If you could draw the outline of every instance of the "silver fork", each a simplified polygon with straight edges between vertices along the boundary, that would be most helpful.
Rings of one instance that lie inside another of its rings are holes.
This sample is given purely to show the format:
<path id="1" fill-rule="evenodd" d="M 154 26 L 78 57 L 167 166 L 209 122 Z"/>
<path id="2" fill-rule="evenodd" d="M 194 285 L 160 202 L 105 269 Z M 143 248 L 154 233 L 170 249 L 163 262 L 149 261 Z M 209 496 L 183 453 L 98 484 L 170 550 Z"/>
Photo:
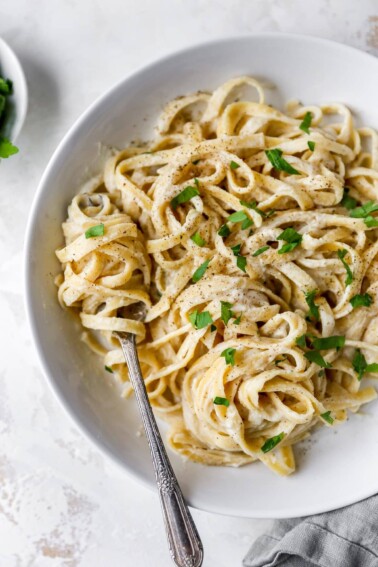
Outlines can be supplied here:
<path id="1" fill-rule="evenodd" d="M 175 564 L 179 567 L 201 567 L 203 560 L 203 546 L 195 525 L 168 457 L 150 404 L 141 371 L 137 353 L 135 335 L 131 333 L 121 332 L 113 332 L 113 334 L 120 342 L 129 371 L 130 380 L 134 389 L 151 453 L 156 479 L 165 525 L 170 553 Z M 142 321 L 145 317 L 145 306 L 143 302 L 138 302 L 127 308 L 127 318 Z"/>

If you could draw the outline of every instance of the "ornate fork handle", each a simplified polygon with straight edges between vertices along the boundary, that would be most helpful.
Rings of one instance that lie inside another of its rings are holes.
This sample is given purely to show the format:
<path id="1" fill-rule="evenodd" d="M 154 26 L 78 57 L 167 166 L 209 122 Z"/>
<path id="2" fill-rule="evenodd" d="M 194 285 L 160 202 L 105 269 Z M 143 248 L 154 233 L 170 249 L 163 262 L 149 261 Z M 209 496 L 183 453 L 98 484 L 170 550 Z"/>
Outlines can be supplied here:
<path id="1" fill-rule="evenodd" d="M 178 482 L 171 465 L 161 438 L 156 421 L 151 408 L 140 367 L 136 348 L 135 335 L 130 333 L 115 332 L 115 334 L 120 341 L 129 371 L 131 382 L 133 386 L 151 452 L 160 499 L 162 507 L 168 541 L 171 556 L 177 567 L 201 567 L 203 559 L 203 547 L 193 519 L 185 502 Z"/>

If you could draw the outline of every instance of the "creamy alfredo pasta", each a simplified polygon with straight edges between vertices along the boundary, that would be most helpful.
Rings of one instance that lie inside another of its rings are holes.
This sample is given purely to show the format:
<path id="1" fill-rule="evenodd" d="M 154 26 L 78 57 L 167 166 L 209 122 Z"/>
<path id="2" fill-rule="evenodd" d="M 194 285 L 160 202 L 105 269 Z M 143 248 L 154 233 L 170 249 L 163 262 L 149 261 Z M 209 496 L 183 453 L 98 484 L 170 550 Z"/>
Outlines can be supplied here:
<path id="1" fill-rule="evenodd" d="M 342 104 L 307 106 L 291 101 L 283 113 L 265 103 L 262 85 L 248 76 L 227 81 L 212 93 L 200 93 L 176 99 L 167 105 L 158 121 L 156 139 L 142 147 L 129 146 L 109 159 L 103 173 L 72 199 L 63 228 L 66 246 L 56 252 L 64 271 L 58 278 L 60 304 L 77 309 L 84 329 L 83 340 L 103 358 L 105 368 L 124 384 L 124 395 L 132 394 L 126 367 L 118 341 L 111 334 L 115 330 L 135 333 L 146 386 L 155 412 L 170 423 L 169 442 L 174 450 L 191 459 L 205 464 L 238 466 L 258 459 L 277 473 L 288 475 L 296 469 L 292 447 L 320 423 L 332 428 L 376 396 L 375 389 L 362 383 L 378 371 L 378 215 L 378 139 L 375 130 L 355 127 L 350 111 Z M 148 309 L 145 324 L 123 318 L 123 308 L 142 300 Z M 240 95 L 240 87 L 257 93 L 258 103 Z"/>

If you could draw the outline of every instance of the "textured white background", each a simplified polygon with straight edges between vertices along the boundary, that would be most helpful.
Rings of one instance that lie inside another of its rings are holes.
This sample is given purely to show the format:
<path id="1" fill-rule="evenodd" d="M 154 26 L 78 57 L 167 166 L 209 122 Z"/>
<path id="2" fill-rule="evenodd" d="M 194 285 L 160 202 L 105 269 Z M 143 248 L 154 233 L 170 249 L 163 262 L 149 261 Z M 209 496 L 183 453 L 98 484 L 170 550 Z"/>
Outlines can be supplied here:
<path id="1" fill-rule="evenodd" d="M 19 144 L 21 153 L 0 165 L 0 436 L 0 567 L 161 567 L 170 565 L 157 497 L 118 471 L 91 446 L 73 426 L 49 391 L 38 365 L 25 319 L 22 295 L 22 255 L 24 228 L 37 184 L 53 150 L 70 125 L 93 100 L 126 75 L 156 58 L 180 48 L 214 38 L 264 31 L 280 31 L 309 34 L 335 39 L 378 54 L 378 0 L 157 0 L 0 0 L 0 35 L 14 47 L 24 66 L 30 90 L 29 114 Z M 269 522 L 221 517 L 195 511 L 194 515 L 205 546 L 205 567 L 237 567 L 252 541 L 269 526 Z"/>

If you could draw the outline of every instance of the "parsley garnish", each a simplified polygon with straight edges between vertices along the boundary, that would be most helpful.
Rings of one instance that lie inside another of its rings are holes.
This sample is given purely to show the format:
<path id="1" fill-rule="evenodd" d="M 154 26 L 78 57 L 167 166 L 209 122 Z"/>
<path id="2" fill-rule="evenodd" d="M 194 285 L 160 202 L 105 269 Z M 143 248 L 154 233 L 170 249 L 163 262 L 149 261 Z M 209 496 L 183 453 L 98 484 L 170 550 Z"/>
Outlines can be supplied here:
<path id="1" fill-rule="evenodd" d="M 357 349 L 353 358 L 352 363 L 353 369 L 357 372 L 359 381 L 361 380 L 364 373 L 378 373 L 378 363 L 374 363 L 368 364 L 364 356 L 359 349 Z"/>
<path id="2" fill-rule="evenodd" d="M 231 251 L 232 250 L 234 255 L 237 256 L 239 255 L 240 251 L 242 245 L 240 243 L 236 245 L 232 247 L 231 246 Z"/>
<path id="3" fill-rule="evenodd" d="M 346 186 L 344 189 L 343 197 L 340 203 L 340 205 L 351 211 L 351 210 L 355 208 L 357 203 L 357 200 L 349 195 L 349 190 Z"/>
<path id="4" fill-rule="evenodd" d="M 241 227 L 242 231 L 243 230 L 250 228 L 253 224 L 253 222 L 249 217 L 243 221 Z"/>
<path id="5" fill-rule="evenodd" d="M 12 94 L 13 88 L 12 81 L 8 80 L 10 79 L 5 79 L 1 77 L 0 78 L 0 94 L 4 95 L 8 95 L 7 96 Z"/>
<path id="6" fill-rule="evenodd" d="M 103 236 L 105 231 L 104 225 L 102 222 L 101 224 L 93 226 L 86 230 L 85 235 L 86 239 L 99 236 Z"/>
<path id="7" fill-rule="evenodd" d="M 199 190 L 199 181 L 196 177 L 194 180 L 194 183 L 197 189 Z"/>
<path id="8" fill-rule="evenodd" d="M 259 208 L 258 209 L 257 202 L 255 201 L 249 202 L 242 200 L 239 201 L 241 205 L 247 208 L 255 210 L 260 216 L 264 218 L 268 216 L 266 213 Z M 275 212 L 270 211 L 270 212 L 269 216 Z"/>
<path id="9" fill-rule="evenodd" d="M 370 228 L 377 227 L 378 225 L 378 219 L 377 217 L 367 216 L 364 220 L 365 225 Z"/>
<path id="10" fill-rule="evenodd" d="M 197 311 L 199 310 L 196 310 L 189 315 L 189 319 L 194 328 L 198 330 L 204 328 L 210 324 L 214 323 L 213 322 L 211 315 L 208 311 L 200 312 Z"/>
<path id="11" fill-rule="evenodd" d="M 292 228 L 288 226 L 277 238 L 277 240 L 283 240 L 288 244 L 283 245 L 278 251 L 279 254 L 287 253 L 299 246 L 302 241 L 302 235 L 298 233 Z"/>
<path id="12" fill-rule="evenodd" d="M 266 440 L 264 444 L 263 444 L 261 448 L 262 452 L 266 453 L 270 451 L 276 447 L 282 440 L 284 438 L 285 434 L 283 432 Z"/>
<path id="13" fill-rule="evenodd" d="M 364 218 L 368 217 L 371 213 L 377 211 L 378 209 L 378 204 L 373 201 L 369 201 L 359 207 L 355 208 L 350 211 L 350 216 L 354 218 Z"/>
<path id="14" fill-rule="evenodd" d="M 211 324 L 210 329 L 211 332 L 213 332 L 217 330 L 217 327 L 213 324 Z"/>
<path id="15" fill-rule="evenodd" d="M 331 411 L 328 411 L 320 415 L 320 417 L 330 424 L 333 424 L 334 420 L 331 415 Z"/>
<path id="16" fill-rule="evenodd" d="M 325 361 L 323 357 L 321 355 L 319 351 L 313 350 L 314 351 L 309 351 L 304 354 L 305 358 L 311 362 L 315 363 L 319 366 L 323 368 L 331 368 L 331 364 Z"/>
<path id="17" fill-rule="evenodd" d="M 230 168 L 234 170 L 240 167 L 240 165 L 234 161 L 231 161 L 230 164 Z"/>
<path id="18" fill-rule="evenodd" d="M 190 237 L 191 239 L 197 246 L 202 247 L 206 244 L 205 240 L 202 238 L 198 232 L 196 232 Z"/>
<path id="19" fill-rule="evenodd" d="M 353 280 L 353 274 L 349 265 L 346 261 L 345 258 L 348 252 L 346 249 L 340 249 L 336 251 L 339 259 L 340 259 L 344 266 L 347 273 L 347 276 L 345 280 L 345 285 L 347 286 L 351 284 Z"/>
<path id="20" fill-rule="evenodd" d="M 114 373 L 114 372 L 111 367 L 105 365 L 105 367 L 104 367 L 106 371 L 110 373 Z"/>
<path id="21" fill-rule="evenodd" d="M 360 306 L 370 307 L 373 301 L 373 298 L 367 293 L 365 294 L 357 294 L 350 299 L 350 302 L 353 307 L 353 308 L 362 307 Z"/>
<path id="22" fill-rule="evenodd" d="M 174 210 L 181 204 L 185 203 L 190 200 L 194 197 L 199 195 L 200 194 L 199 190 L 195 187 L 191 186 L 188 186 L 185 188 L 177 195 L 171 200 L 171 205 Z"/>
<path id="23" fill-rule="evenodd" d="M 192 282 L 195 283 L 199 281 L 203 276 L 209 264 L 211 259 L 207 259 L 203 264 L 202 263 L 193 274 L 192 277 Z"/>
<path id="24" fill-rule="evenodd" d="M 246 265 L 247 261 L 245 257 L 241 256 L 237 256 L 237 262 L 236 260 L 237 266 L 237 267 L 245 273 L 246 273 Z"/>
<path id="25" fill-rule="evenodd" d="M 308 141 L 307 144 L 309 148 L 312 152 L 315 150 L 315 145 L 316 145 L 314 141 Z"/>
<path id="26" fill-rule="evenodd" d="M 283 153 L 281 149 L 277 148 L 276 149 L 266 150 L 265 152 L 270 162 L 276 170 L 280 171 L 284 171 L 288 173 L 293 174 L 300 175 L 300 173 L 288 163 L 285 159 L 281 157 Z"/>
<path id="27" fill-rule="evenodd" d="M 242 316 L 240 314 L 238 317 L 234 319 L 233 324 L 238 325 L 240 324 Z"/>
<path id="28" fill-rule="evenodd" d="M 317 337 L 311 339 L 313 346 L 315 350 L 325 350 L 334 349 L 338 350 L 345 345 L 345 336 L 328 336 L 330 337 L 319 338 L 315 338 Z"/>
<path id="29" fill-rule="evenodd" d="M 312 116 L 310 112 L 306 112 L 306 113 L 299 127 L 301 130 L 308 134 L 310 134 L 309 128 L 310 128 L 312 121 Z"/>
<path id="30" fill-rule="evenodd" d="M 15 146 L 14 146 L 10 140 L 4 137 L 0 137 L 0 158 L 7 158 L 19 152 L 19 149 Z"/>
<path id="31" fill-rule="evenodd" d="M 306 293 L 305 294 L 305 299 L 307 304 L 309 308 L 309 313 L 311 317 L 317 321 L 319 321 L 319 309 L 317 305 L 316 305 L 314 301 L 316 296 L 318 292 L 318 290 L 313 290 Z"/>
<path id="32" fill-rule="evenodd" d="M 225 325 L 227 325 L 229 321 L 233 316 L 234 318 L 234 314 L 232 311 L 232 304 L 228 302 L 221 301 L 221 318 Z"/>
<path id="33" fill-rule="evenodd" d="M 229 407 L 230 403 L 228 399 L 223 397 L 218 397 L 218 396 L 214 398 L 213 403 L 216 405 L 222 405 L 226 407 Z"/>
<path id="34" fill-rule="evenodd" d="M 227 219 L 227 221 L 235 223 L 244 221 L 246 220 L 250 220 L 247 214 L 242 210 L 232 213 Z"/>
<path id="35" fill-rule="evenodd" d="M 302 348 L 306 348 L 306 335 L 304 334 L 296 338 L 296 344 Z"/>
<path id="36" fill-rule="evenodd" d="M 0 77 L 0 123 L 5 110 L 7 101 L 7 97 L 11 95 L 13 91 L 13 86 L 11 81 L 7 79 Z M 14 154 L 18 153 L 19 149 L 8 139 L 0 136 L 0 158 L 8 158 Z"/>
<path id="37" fill-rule="evenodd" d="M 227 365 L 229 365 L 234 366 L 235 364 L 234 356 L 236 351 L 236 349 L 234 348 L 226 348 L 221 354 L 221 356 L 225 358 L 225 361 Z"/>
<path id="38" fill-rule="evenodd" d="M 252 255 L 254 257 L 256 257 L 260 255 L 270 248 L 268 245 L 266 246 L 264 246 L 255 251 Z"/>
<path id="39" fill-rule="evenodd" d="M 223 238 L 225 238 L 229 236 L 231 232 L 227 224 L 223 224 L 218 231 L 218 235 L 219 235 Z"/>

